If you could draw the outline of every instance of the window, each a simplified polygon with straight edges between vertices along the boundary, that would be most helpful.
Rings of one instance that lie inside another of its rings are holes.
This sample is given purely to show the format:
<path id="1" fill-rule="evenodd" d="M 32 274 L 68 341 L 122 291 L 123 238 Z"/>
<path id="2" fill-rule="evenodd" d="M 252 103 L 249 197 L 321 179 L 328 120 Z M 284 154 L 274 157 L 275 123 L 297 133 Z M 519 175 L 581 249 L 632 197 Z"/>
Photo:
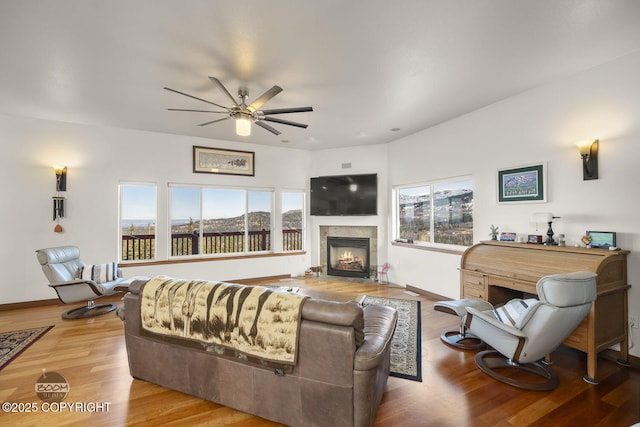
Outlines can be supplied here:
<path id="1" fill-rule="evenodd" d="M 416 187 L 402 188 L 398 190 L 398 217 L 399 221 L 398 226 L 398 234 L 399 238 L 412 242 L 431 242 L 431 211 L 430 186 L 420 186 Z"/>
<path id="2" fill-rule="evenodd" d="M 473 244 L 473 183 L 471 179 L 461 179 L 434 183 L 427 183 L 415 186 L 399 187 L 395 188 L 396 204 L 396 225 L 395 234 L 397 238 L 412 243 L 443 244 L 463 246 L 469 246 Z"/>
<path id="3" fill-rule="evenodd" d="M 156 186 L 151 184 L 130 184 L 122 183 L 120 187 L 120 226 L 121 260 L 145 260 L 156 259 L 156 212 L 157 208 L 156 191 Z"/>
<path id="4" fill-rule="evenodd" d="M 282 204 L 281 208 L 282 218 L 282 231 L 283 251 L 299 251 L 303 250 L 304 222 L 304 192 L 299 191 L 295 192 L 291 191 L 284 191 L 282 194 Z"/>
<path id="5" fill-rule="evenodd" d="M 247 191 L 248 203 L 248 215 L 247 222 L 249 238 L 248 250 L 251 252 L 258 251 L 272 251 L 271 240 L 272 207 L 273 201 L 273 192 L 265 191 Z"/>
<path id="6" fill-rule="evenodd" d="M 171 256 L 189 256 L 201 254 L 222 254 L 267 251 L 272 251 L 271 242 L 273 191 L 199 187 L 170 186 Z"/>
<path id="7" fill-rule="evenodd" d="M 200 217 L 201 217 L 200 200 L 200 188 L 171 187 L 170 190 L 170 234 L 171 256 L 178 256 L 195 255 L 199 253 Z"/>
<path id="8" fill-rule="evenodd" d="M 238 253 L 244 251 L 246 223 L 246 199 L 244 190 L 215 189 L 205 188 L 202 192 L 202 228 L 203 232 L 202 253 L 207 254 L 230 253 Z"/>

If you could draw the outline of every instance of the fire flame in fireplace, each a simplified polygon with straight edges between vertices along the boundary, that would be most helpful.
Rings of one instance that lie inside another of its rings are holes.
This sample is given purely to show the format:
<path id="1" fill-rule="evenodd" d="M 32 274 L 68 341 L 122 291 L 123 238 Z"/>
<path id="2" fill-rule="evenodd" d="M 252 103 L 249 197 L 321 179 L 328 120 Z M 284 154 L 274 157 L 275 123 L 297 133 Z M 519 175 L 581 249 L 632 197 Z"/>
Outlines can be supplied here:
<path id="1" fill-rule="evenodd" d="M 361 258 L 353 254 L 352 251 L 345 250 L 339 257 L 336 264 L 334 268 L 338 270 L 343 270 L 360 271 L 364 269 L 363 263 Z"/>
<path id="2" fill-rule="evenodd" d="M 341 261 L 346 262 L 351 262 L 356 261 L 358 260 L 354 260 L 353 255 L 351 251 L 344 251 L 340 258 Z"/>

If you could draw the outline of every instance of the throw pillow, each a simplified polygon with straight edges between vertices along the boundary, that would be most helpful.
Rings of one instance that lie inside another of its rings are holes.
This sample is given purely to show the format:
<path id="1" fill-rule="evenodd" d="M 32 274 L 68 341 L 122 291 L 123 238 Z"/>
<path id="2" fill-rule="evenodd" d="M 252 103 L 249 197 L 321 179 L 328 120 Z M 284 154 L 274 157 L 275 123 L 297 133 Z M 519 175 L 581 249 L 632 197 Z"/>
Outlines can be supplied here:
<path id="1" fill-rule="evenodd" d="M 494 309 L 493 311 L 495 318 L 510 326 L 519 327 L 519 320 L 523 318 L 528 312 L 534 309 L 539 304 L 539 300 L 535 299 L 528 299 L 524 300 L 520 299 L 513 299 L 503 306 Z"/>
<path id="2" fill-rule="evenodd" d="M 98 283 L 103 283 L 115 280 L 117 277 L 117 262 L 110 262 L 110 263 L 91 265 L 84 265 L 81 270 L 80 279 L 87 280 L 92 280 Z"/>

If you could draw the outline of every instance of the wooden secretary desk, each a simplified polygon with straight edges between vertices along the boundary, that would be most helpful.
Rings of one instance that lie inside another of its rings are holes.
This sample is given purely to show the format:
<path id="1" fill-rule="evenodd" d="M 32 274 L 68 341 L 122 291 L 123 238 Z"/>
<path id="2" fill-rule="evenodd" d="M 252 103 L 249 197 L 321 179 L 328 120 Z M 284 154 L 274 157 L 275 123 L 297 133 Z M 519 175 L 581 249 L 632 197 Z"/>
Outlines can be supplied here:
<path id="1" fill-rule="evenodd" d="M 510 243 L 494 241 L 483 241 L 465 250 L 461 260 L 461 294 L 463 298 L 468 297 L 484 299 L 495 305 L 504 303 L 513 298 L 536 295 L 536 283 L 542 276 L 579 271 L 591 271 L 597 273 L 597 296 L 588 315 L 570 336 L 566 340 L 564 344 L 587 354 L 587 374 L 584 380 L 597 384 L 597 354 L 615 344 L 620 344 L 619 363 L 628 364 L 628 327 L 627 323 L 628 309 L 627 290 L 631 287 L 627 282 L 627 259 L 628 251 L 612 251 L 600 249 L 551 246 L 521 243 Z"/>

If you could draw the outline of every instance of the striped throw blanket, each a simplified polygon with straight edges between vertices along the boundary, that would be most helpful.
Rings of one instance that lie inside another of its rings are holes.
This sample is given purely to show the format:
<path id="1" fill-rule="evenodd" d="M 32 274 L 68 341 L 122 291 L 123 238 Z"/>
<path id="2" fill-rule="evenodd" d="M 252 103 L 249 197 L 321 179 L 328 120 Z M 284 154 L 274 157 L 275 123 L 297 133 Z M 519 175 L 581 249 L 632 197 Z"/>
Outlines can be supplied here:
<path id="1" fill-rule="evenodd" d="M 219 353 L 229 354 L 242 358 L 250 357 L 264 361 L 287 365 L 296 364 L 298 337 L 302 307 L 305 297 L 298 295 L 275 291 L 267 287 L 242 285 L 219 282 L 177 279 L 164 276 L 157 276 L 144 285 L 142 292 L 141 305 L 142 327 L 145 331 L 159 335 L 183 338 L 201 343 L 205 349 Z"/>

